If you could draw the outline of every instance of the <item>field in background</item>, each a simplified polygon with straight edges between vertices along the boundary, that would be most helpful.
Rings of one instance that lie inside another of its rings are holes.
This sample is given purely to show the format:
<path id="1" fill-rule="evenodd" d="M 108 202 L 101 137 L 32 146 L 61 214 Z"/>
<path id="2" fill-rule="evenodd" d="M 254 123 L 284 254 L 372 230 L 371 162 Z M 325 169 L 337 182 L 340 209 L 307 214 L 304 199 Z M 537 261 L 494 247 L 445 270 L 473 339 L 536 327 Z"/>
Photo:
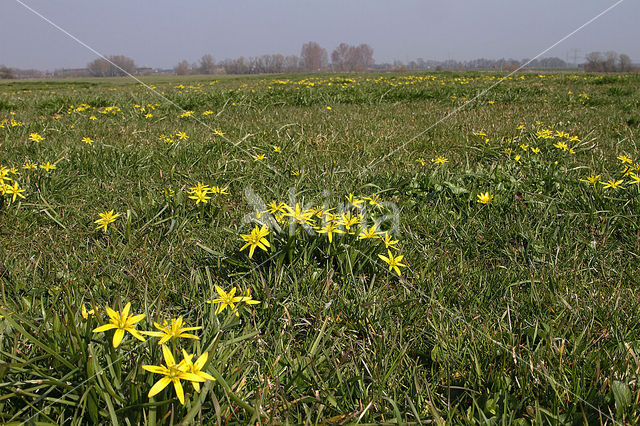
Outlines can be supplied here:
<path id="1" fill-rule="evenodd" d="M 150 88 L 129 79 L 18 81 L 0 84 L 0 158 L 4 195 L 0 195 L 0 421 L 176 423 L 183 419 L 219 423 L 483 423 L 514 422 L 640 422 L 638 375 L 640 368 L 639 284 L 640 228 L 640 160 L 636 142 L 640 129 L 640 75 L 538 74 L 465 74 L 377 74 L 144 79 Z M 120 311 L 130 302 L 132 314 L 145 314 L 136 330 L 164 330 L 162 322 L 182 317 L 199 340 L 176 338 L 167 346 L 179 362 L 183 352 L 209 355 L 204 370 L 217 379 L 203 383 L 200 394 L 184 379 L 185 405 L 179 402 L 172 384 L 150 399 L 147 392 L 160 377 L 140 367 L 167 363 L 154 336 L 143 343 L 130 334 L 114 349 L 110 332 L 91 331 L 109 321 L 104 305 Z M 240 315 L 212 301 L 233 288 L 261 303 L 235 302 Z M 269 248 L 242 249 L 256 223 L 267 223 Z M 350 232 L 338 216 L 348 213 L 365 219 Z M 100 215 L 110 211 L 120 216 L 98 230 Z M 398 272 L 388 264 L 389 253 L 403 256 Z M 215 188 L 198 199 L 198 182 Z M 333 219 L 341 233 L 321 232 Z M 359 238 L 378 222 L 378 235 Z M 388 248 L 382 236 L 399 242 Z"/>

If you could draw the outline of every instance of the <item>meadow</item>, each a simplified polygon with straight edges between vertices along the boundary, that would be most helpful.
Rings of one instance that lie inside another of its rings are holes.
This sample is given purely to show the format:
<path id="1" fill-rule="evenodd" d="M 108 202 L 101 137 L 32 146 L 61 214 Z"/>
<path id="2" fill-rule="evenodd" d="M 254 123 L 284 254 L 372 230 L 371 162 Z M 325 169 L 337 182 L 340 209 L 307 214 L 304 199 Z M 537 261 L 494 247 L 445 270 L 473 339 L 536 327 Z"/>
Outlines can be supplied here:
<path id="1" fill-rule="evenodd" d="M 640 296 L 640 161 L 636 140 L 640 133 L 640 79 L 639 75 L 454 73 L 328 74 L 236 77 L 148 77 L 143 84 L 130 78 L 0 82 L 0 422 L 39 424 L 532 424 L 634 424 L 640 422 Z"/>

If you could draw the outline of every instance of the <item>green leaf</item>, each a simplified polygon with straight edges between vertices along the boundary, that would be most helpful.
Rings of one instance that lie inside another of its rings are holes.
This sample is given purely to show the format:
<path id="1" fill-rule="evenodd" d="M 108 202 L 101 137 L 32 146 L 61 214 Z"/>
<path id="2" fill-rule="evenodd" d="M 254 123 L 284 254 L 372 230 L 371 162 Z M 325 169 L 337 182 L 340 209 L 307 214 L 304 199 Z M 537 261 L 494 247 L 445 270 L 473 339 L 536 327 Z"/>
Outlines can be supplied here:
<path id="1" fill-rule="evenodd" d="M 626 384 L 619 381 L 613 381 L 611 388 L 612 388 L 613 395 L 615 400 L 616 412 L 618 416 L 622 415 L 626 407 L 630 406 L 632 397 L 631 392 L 629 388 Z"/>

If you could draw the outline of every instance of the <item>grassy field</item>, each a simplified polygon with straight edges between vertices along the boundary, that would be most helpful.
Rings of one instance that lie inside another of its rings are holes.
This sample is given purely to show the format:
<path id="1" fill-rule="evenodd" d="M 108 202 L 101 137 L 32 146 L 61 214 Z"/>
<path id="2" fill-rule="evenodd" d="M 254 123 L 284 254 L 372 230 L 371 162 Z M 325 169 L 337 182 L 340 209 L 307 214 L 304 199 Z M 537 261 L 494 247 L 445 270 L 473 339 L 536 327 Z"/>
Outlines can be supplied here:
<path id="1" fill-rule="evenodd" d="M 640 76 L 571 74 L 461 74 L 437 73 L 228 77 L 150 78 L 142 85 L 131 79 L 24 81 L 0 83 L 0 422 L 163 424 L 189 423 L 260 424 L 511 424 L 634 424 L 640 421 L 640 294 L 640 162 L 636 141 L 640 133 Z"/>

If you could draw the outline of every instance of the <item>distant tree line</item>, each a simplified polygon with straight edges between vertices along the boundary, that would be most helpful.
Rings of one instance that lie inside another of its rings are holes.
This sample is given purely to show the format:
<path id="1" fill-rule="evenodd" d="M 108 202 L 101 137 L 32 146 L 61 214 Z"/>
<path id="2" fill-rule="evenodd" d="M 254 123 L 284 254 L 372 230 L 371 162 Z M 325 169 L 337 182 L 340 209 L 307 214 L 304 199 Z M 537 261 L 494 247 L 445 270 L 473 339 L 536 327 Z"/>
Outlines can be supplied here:
<path id="1" fill-rule="evenodd" d="M 88 71 L 91 76 L 100 77 L 105 77 L 124 76 L 136 73 L 136 68 L 135 61 L 132 59 L 123 55 L 112 55 L 107 58 L 99 58 L 89 63 L 87 66 Z"/>
<path id="2" fill-rule="evenodd" d="M 0 79 L 22 78 L 67 77 L 108 77 L 132 75 L 169 74 L 174 73 L 178 75 L 201 74 L 250 74 L 316 72 L 360 72 L 370 70 L 393 71 L 412 70 L 497 70 L 510 72 L 519 68 L 530 69 L 557 69 L 582 67 L 586 72 L 635 72 L 640 71 L 632 62 L 630 56 L 612 51 L 604 52 L 592 52 L 586 55 L 584 64 L 571 64 L 557 57 L 518 60 L 510 58 L 492 59 L 481 58 L 465 61 L 447 60 L 443 61 L 427 60 L 420 58 L 404 63 L 397 60 L 391 63 L 376 64 L 373 55 L 375 50 L 367 44 L 353 45 L 341 43 L 330 53 L 316 42 L 311 41 L 302 45 L 300 56 L 294 55 L 270 54 L 253 57 L 242 57 L 216 62 L 212 54 L 206 54 L 196 63 L 190 63 L 186 60 L 182 60 L 171 69 L 154 69 L 137 67 L 133 59 L 123 55 L 112 55 L 106 58 L 99 58 L 87 64 L 86 68 L 56 70 L 52 73 L 47 73 L 37 70 L 20 70 L 0 65 Z"/>
<path id="3" fill-rule="evenodd" d="M 1 66 L 0 67 L 0 79 L 11 79 L 15 78 L 15 75 L 13 70 L 3 65 Z"/>
<path id="4" fill-rule="evenodd" d="M 598 52 L 592 52 L 586 55 L 586 62 L 584 66 L 585 71 L 590 72 L 629 72 L 634 70 L 629 56 L 625 54 L 619 54 L 614 51 L 609 51 L 604 53 Z"/>
<path id="5" fill-rule="evenodd" d="M 373 58 L 373 49 L 367 44 L 362 44 L 358 46 L 352 46 L 342 42 L 332 53 L 330 63 L 328 51 L 317 43 L 312 41 L 302 45 L 300 56 L 293 55 L 271 54 L 253 57 L 242 57 L 223 60 L 216 64 L 211 55 L 204 55 L 198 63 L 190 64 L 187 60 L 183 60 L 174 66 L 174 72 L 179 75 L 224 73 L 230 74 L 294 73 L 299 72 L 336 71 L 356 72 L 373 69 L 375 62 Z"/>
<path id="6" fill-rule="evenodd" d="M 560 58 L 554 57 L 548 57 L 533 60 L 525 59 L 520 60 L 509 58 L 494 59 L 480 58 L 467 61 L 446 60 L 446 61 L 425 60 L 421 58 L 411 61 L 406 64 L 399 61 L 389 64 L 379 64 L 375 67 L 382 70 L 386 69 L 427 70 L 489 70 L 513 71 L 521 67 L 525 69 L 560 69 L 578 66 L 574 64 L 569 64 Z"/>

